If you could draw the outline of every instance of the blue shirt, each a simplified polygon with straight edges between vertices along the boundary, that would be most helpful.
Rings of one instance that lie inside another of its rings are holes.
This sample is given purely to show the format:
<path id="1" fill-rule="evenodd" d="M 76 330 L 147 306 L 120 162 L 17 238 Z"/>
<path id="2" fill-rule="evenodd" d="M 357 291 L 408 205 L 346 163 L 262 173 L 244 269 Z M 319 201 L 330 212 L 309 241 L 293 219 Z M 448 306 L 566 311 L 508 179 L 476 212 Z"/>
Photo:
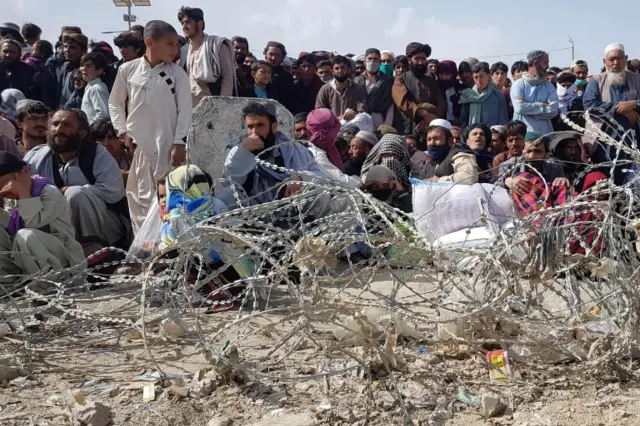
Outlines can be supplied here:
<path id="1" fill-rule="evenodd" d="M 267 91 L 262 89 L 256 85 L 254 83 L 254 91 L 257 98 L 261 98 L 268 99 L 267 92 Z"/>
<path id="2" fill-rule="evenodd" d="M 527 125 L 527 131 L 545 134 L 550 133 L 554 131 L 551 120 L 558 115 L 558 100 L 556 88 L 549 82 L 543 82 L 535 84 L 524 78 L 520 78 L 513 83 L 510 94 L 514 109 L 514 114 L 513 119 L 521 121 Z M 546 108 L 543 104 L 547 104 Z"/>

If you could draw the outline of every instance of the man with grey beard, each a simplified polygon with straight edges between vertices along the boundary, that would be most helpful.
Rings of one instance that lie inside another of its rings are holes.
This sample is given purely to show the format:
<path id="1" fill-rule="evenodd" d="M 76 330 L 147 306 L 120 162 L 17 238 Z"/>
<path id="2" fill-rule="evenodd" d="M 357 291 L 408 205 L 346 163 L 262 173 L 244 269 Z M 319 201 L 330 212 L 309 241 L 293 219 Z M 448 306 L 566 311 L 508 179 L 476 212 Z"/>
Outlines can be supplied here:
<path id="1" fill-rule="evenodd" d="M 549 64 L 549 57 L 547 53 L 538 49 L 527 54 L 528 71 L 524 72 L 521 78 L 513 83 L 510 94 L 514 109 L 513 120 L 519 120 L 526 124 L 528 132 L 535 132 L 543 134 L 553 132 L 552 119 L 558 115 L 558 98 L 556 89 L 552 83 L 547 80 Z"/>
<path id="2" fill-rule="evenodd" d="M 600 74 L 594 75 L 592 80 L 587 85 L 583 98 L 584 109 L 595 107 L 603 109 L 608 113 L 626 130 L 634 129 L 638 136 L 638 125 L 640 121 L 640 74 L 633 73 L 625 70 L 627 59 L 624 46 L 619 43 L 612 43 L 605 48 L 604 64 L 606 71 Z M 611 147 L 604 148 L 599 146 L 597 150 L 591 157 L 594 163 L 604 162 L 615 157 L 616 153 Z M 615 177 L 616 183 L 622 183 L 624 179 L 623 166 L 616 168 Z"/>

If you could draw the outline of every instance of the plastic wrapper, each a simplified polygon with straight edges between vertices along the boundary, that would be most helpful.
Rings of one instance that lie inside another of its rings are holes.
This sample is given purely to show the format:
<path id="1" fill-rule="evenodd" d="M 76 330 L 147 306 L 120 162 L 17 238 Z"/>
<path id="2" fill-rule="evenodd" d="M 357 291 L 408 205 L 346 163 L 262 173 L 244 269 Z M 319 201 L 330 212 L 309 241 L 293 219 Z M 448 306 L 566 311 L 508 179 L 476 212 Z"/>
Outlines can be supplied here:
<path id="1" fill-rule="evenodd" d="M 160 217 L 159 206 L 156 196 L 153 201 L 148 214 L 140 229 L 136 235 L 134 240 L 129 250 L 130 254 L 141 259 L 145 259 L 155 254 L 159 251 L 159 234 L 163 223 Z"/>

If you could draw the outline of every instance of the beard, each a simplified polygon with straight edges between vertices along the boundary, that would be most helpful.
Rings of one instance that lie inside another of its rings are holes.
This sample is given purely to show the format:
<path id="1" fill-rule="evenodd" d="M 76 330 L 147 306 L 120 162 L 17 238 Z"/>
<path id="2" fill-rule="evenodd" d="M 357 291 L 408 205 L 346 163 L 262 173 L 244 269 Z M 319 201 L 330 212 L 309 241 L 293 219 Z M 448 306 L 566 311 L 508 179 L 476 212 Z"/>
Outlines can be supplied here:
<path id="1" fill-rule="evenodd" d="M 259 154 L 266 151 L 269 152 L 273 151 L 273 147 L 275 146 L 276 142 L 276 138 L 275 133 L 271 130 L 270 130 L 268 135 L 262 138 L 264 144 L 264 148 L 255 154 Z"/>
<path id="2" fill-rule="evenodd" d="M 548 71 L 540 68 L 536 68 L 536 74 L 535 76 L 537 80 L 546 80 L 548 75 Z"/>
<path id="3" fill-rule="evenodd" d="M 79 151 L 82 145 L 83 141 L 79 134 L 76 134 L 71 136 L 61 135 L 48 135 L 47 142 L 49 146 L 55 153 L 59 154 L 70 153 Z"/>
<path id="4" fill-rule="evenodd" d="M 422 77 L 426 75 L 428 69 L 426 65 L 420 64 L 411 64 L 411 69 L 414 74 L 418 77 Z"/>
<path id="5" fill-rule="evenodd" d="M 607 70 L 607 78 L 610 83 L 611 86 L 616 87 L 621 87 L 625 85 L 625 74 L 623 71 L 619 71 Z"/>
<path id="6" fill-rule="evenodd" d="M 246 55 L 240 53 L 236 53 L 235 56 L 236 61 L 237 65 L 243 65 L 246 58 Z"/>

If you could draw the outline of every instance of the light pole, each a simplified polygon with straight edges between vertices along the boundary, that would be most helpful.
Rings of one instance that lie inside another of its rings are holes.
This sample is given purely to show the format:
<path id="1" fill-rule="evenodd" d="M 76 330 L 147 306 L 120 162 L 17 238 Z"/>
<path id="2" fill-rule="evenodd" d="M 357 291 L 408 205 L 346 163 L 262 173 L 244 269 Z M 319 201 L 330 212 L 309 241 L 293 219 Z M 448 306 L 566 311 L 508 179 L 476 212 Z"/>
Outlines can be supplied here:
<path id="1" fill-rule="evenodd" d="M 145 6 L 151 6 L 150 0 L 113 0 L 114 5 L 117 7 L 127 7 L 127 14 L 123 15 L 123 20 L 128 23 L 128 27 L 131 31 L 132 23 L 137 21 L 137 17 L 131 14 L 131 9 L 133 5 L 138 7 Z"/>
<path id="2" fill-rule="evenodd" d="M 569 39 L 568 39 L 571 44 L 572 58 L 572 63 L 575 59 L 575 46 L 574 42 L 570 36 Z"/>

